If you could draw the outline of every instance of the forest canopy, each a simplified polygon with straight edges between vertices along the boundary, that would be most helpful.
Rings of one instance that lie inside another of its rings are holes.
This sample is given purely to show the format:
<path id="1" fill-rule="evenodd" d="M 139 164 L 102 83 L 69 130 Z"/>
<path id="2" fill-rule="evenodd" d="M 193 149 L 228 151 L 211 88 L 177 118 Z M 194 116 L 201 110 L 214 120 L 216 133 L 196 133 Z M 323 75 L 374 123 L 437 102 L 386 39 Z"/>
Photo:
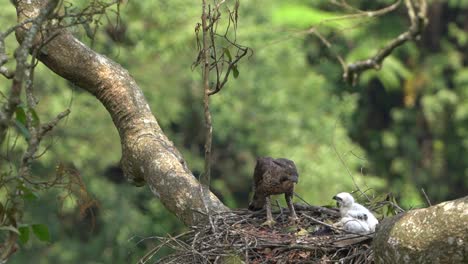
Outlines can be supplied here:
<path id="1" fill-rule="evenodd" d="M 337 53 L 348 63 L 368 58 L 408 28 L 410 23 L 403 5 L 380 16 L 362 16 L 355 19 L 333 19 L 357 11 L 380 10 L 400 1 L 352 1 L 353 11 L 341 1 L 240 1 L 235 40 L 252 51 L 237 64 L 237 74 L 231 76 L 223 89 L 211 98 L 210 108 L 213 122 L 211 189 L 229 208 L 247 208 L 256 156 L 285 157 L 294 161 L 301 177 L 295 193 L 310 204 L 332 205 L 331 197 L 338 192 L 360 189 L 373 197 L 386 197 L 391 192 L 405 209 L 426 206 L 427 199 L 434 204 L 466 195 L 468 191 L 468 162 L 464 157 L 468 150 L 468 58 L 467 17 L 468 1 L 429 1 L 427 27 L 418 38 L 395 49 L 383 62 L 379 70 L 367 70 L 351 83 L 343 79 L 343 68 L 337 57 Z M 63 113 L 53 130 L 44 138 L 30 167 L 30 176 L 33 181 L 64 179 L 60 185 L 36 188 L 27 183 L 18 184 L 24 208 L 19 225 L 23 229 L 19 251 L 11 258 L 10 263 L 26 263 L 33 258 L 40 263 L 135 263 L 155 242 L 150 237 L 178 233 L 186 229 L 183 224 L 158 201 L 148 187 L 136 188 L 126 181 L 120 168 L 121 148 L 119 134 L 107 110 L 90 94 L 38 63 L 34 71 L 33 85 L 36 104 L 32 110 L 24 93 L 14 112 L 14 121 L 1 145 L 0 177 L 0 209 L 7 208 L 11 179 L 19 172 L 31 133 L 26 126 L 27 122 L 45 123 Z M 68 30 L 93 49 L 122 65 L 137 82 L 164 132 L 182 155 L 196 178 L 204 172 L 204 147 L 205 141 L 202 76 L 200 68 L 192 67 L 198 56 L 195 30 L 200 20 L 200 3 L 177 0 L 165 1 L 142 0 L 138 1 L 119 1 L 85 23 L 77 20 Z M 0 34 L 17 24 L 17 14 L 12 1 L 0 0 Z M 18 42 L 14 33 L 4 39 L 5 55 L 14 59 Z M 0 104 L 7 103 L 12 80 L 0 76 Z M 84 12 L 91 1 L 60 1 L 71 12 Z M 16 62 L 12 59 L 1 65 L 14 70 Z"/>

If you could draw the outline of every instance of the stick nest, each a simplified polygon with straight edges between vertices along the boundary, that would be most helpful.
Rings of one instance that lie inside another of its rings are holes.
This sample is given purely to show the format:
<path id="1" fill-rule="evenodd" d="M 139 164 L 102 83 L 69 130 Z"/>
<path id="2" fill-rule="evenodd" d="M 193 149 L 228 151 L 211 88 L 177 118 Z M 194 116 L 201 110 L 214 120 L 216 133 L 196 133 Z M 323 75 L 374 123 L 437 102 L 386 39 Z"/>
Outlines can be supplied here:
<path id="1" fill-rule="evenodd" d="M 189 231 L 174 237 L 158 237 L 160 243 L 143 257 L 138 263 L 146 263 L 164 247 L 168 247 L 176 252 L 151 263 L 373 263 L 373 253 L 370 246 L 372 237 L 346 233 L 333 229 L 330 224 L 336 222 L 339 218 L 338 211 L 324 207 L 294 204 L 300 221 L 292 224 L 288 219 L 289 213 L 287 209 L 276 206 L 277 212 L 274 216 L 276 223 L 272 228 L 260 225 L 266 221 L 265 211 L 254 212 L 244 209 L 233 210 L 229 212 L 211 215 L 209 222 L 203 226 L 195 226 Z"/>

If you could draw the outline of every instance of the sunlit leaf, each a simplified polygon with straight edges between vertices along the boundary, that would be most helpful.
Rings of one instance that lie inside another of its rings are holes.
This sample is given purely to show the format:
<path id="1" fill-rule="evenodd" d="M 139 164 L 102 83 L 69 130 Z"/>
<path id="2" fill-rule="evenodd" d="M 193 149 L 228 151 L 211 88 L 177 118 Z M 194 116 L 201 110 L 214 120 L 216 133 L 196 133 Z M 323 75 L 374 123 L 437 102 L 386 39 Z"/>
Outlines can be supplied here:
<path id="1" fill-rule="evenodd" d="M 306 229 L 302 228 L 294 234 L 297 236 L 304 236 L 309 234 L 309 233 Z"/>

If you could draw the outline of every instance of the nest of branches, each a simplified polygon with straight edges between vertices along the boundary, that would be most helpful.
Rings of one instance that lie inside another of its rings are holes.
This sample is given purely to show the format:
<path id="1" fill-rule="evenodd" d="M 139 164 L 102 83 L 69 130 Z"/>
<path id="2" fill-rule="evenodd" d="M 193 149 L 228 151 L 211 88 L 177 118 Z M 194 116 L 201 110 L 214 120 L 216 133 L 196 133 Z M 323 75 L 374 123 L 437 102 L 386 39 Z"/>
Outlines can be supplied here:
<path id="1" fill-rule="evenodd" d="M 203 226 L 194 226 L 191 230 L 176 237 L 161 237 L 157 239 L 161 242 L 137 263 L 373 263 L 373 253 L 370 246 L 372 237 L 353 234 L 347 234 L 334 229 L 329 223 L 336 222 L 339 218 L 338 211 L 324 207 L 294 204 L 300 221 L 292 224 L 288 218 L 289 214 L 288 210 L 277 205 L 277 213 L 273 215 L 277 223 L 272 228 L 262 225 L 266 219 L 264 211 L 254 212 L 244 209 L 233 210 L 229 212 L 211 215 L 209 223 Z M 164 246 L 172 249 L 175 253 L 157 260 L 151 260 Z"/>

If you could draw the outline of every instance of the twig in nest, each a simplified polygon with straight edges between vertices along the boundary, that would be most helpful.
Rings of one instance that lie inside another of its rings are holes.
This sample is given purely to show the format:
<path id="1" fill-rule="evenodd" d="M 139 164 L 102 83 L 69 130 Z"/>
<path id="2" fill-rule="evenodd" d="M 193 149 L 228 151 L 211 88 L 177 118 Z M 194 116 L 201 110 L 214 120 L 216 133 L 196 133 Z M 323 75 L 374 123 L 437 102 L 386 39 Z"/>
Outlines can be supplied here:
<path id="1" fill-rule="evenodd" d="M 372 259 L 372 252 L 364 242 L 369 241 L 369 237 L 349 234 L 331 234 L 324 236 L 317 236 L 306 231 L 316 224 L 331 226 L 323 222 L 329 218 L 328 214 L 319 215 L 315 217 L 311 217 L 306 214 L 313 212 L 316 215 L 317 210 L 309 211 L 298 208 L 298 215 L 303 218 L 298 224 L 291 227 L 285 215 L 275 215 L 279 223 L 272 228 L 266 228 L 260 225 L 264 222 L 264 214 L 258 214 L 244 209 L 212 215 L 213 224 L 217 227 L 214 233 L 210 223 L 202 226 L 193 227 L 192 232 L 174 237 L 160 238 L 160 245 L 144 256 L 144 260 L 148 261 L 162 246 L 168 247 L 176 251 L 173 255 L 160 259 L 155 263 L 218 263 L 232 258 L 251 263 L 282 262 L 288 261 L 293 262 L 316 262 L 326 258 L 332 262 L 349 263 L 355 263 L 359 259 Z M 286 207 L 281 209 L 285 211 Z"/>

